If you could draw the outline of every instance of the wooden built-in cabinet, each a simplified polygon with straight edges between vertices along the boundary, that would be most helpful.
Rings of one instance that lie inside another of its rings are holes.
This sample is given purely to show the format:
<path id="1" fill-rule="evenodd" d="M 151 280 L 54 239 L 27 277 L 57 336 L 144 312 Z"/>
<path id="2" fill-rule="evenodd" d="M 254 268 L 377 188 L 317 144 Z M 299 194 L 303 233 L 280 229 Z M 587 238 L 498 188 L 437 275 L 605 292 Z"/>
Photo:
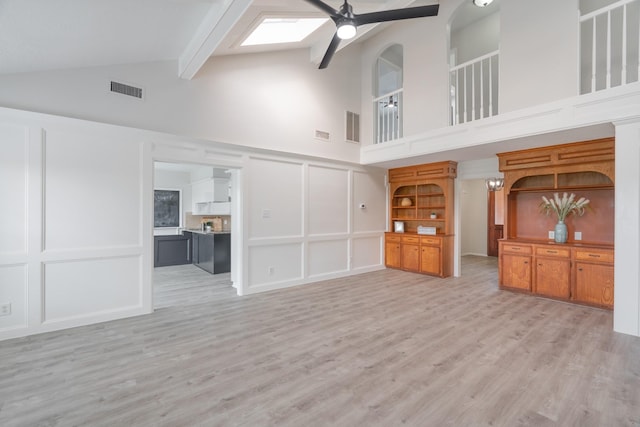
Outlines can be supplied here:
<path id="1" fill-rule="evenodd" d="M 386 233 L 385 242 L 385 265 L 390 268 L 396 268 L 443 277 L 449 277 L 453 272 L 453 194 L 457 163 L 448 161 L 423 165 L 393 169 L 389 170 L 390 198 L 390 232 Z M 435 235 L 418 233 L 420 226 L 435 229 Z M 395 232 L 395 222 L 403 223 L 404 232 Z"/>
<path id="2" fill-rule="evenodd" d="M 614 206 L 614 138 L 606 138 L 598 140 L 498 154 L 500 169 L 504 174 L 505 186 L 505 209 L 504 239 L 499 242 L 499 280 L 501 288 L 526 292 L 542 296 L 612 309 L 614 292 L 613 279 Z M 565 192 L 588 198 L 590 202 L 587 212 L 582 216 L 569 215 L 566 220 L 569 238 L 566 243 L 555 243 L 549 236 L 558 220 L 555 216 L 542 214 L 539 207 L 543 196 L 550 198 L 557 192 L 561 194 Z"/>
<path id="3" fill-rule="evenodd" d="M 499 282 L 501 288 L 524 292 L 546 297 L 606 308 L 613 308 L 614 249 L 601 246 L 594 247 L 549 243 L 515 242 L 503 240 L 499 242 L 500 254 L 499 263 L 500 267 Z"/>

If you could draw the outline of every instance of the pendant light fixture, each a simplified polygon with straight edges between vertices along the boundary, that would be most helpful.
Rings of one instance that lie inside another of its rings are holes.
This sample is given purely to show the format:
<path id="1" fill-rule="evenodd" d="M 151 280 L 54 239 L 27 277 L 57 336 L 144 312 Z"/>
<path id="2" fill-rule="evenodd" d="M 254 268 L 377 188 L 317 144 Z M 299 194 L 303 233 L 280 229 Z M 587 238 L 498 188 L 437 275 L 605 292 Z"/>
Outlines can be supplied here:
<path id="1" fill-rule="evenodd" d="M 473 0 L 473 4 L 478 7 L 485 7 L 492 3 L 493 0 Z"/>

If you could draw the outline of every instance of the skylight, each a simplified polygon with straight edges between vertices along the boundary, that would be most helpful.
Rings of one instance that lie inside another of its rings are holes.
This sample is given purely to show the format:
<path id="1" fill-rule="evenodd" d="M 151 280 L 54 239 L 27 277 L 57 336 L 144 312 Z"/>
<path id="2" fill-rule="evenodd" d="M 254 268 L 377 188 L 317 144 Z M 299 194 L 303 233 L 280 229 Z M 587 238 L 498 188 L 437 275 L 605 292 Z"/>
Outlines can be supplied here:
<path id="1" fill-rule="evenodd" d="M 301 41 L 327 21 L 329 19 L 323 18 L 265 18 L 242 43 L 241 46 L 261 45 L 266 44 L 288 43 Z"/>

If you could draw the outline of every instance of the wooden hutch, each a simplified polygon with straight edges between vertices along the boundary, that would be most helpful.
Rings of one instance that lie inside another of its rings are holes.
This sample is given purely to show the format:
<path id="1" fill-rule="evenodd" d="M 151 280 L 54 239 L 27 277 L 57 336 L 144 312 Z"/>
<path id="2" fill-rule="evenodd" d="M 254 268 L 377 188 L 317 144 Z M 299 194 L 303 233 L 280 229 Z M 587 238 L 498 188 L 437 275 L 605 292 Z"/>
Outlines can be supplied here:
<path id="1" fill-rule="evenodd" d="M 423 165 L 399 168 L 389 170 L 389 178 L 390 232 L 385 233 L 385 263 L 387 267 L 400 269 L 448 278 L 453 272 L 453 246 L 454 235 L 453 230 L 454 182 L 457 172 L 457 162 L 447 161 Z M 404 229 L 403 233 L 396 229 L 396 224 Z"/>
<path id="2" fill-rule="evenodd" d="M 576 303 L 606 308 L 613 308 L 614 278 L 614 138 L 597 140 L 498 154 L 500 171 L 504 173 L 505 221 L 504 228 L 505 238 L 499 242 L 499 288 L 514 290 Z M 541 196 L 551 197 L 557 192 L 561 195 L 565 192 L 590 199 L 589 207 L 583 216 L 570 215 L 566 220 L 569 238 L 566 243 L 556 243 L 550 234 L 558 220 L 553 213 L 547 216 L 540 212 Z"/>

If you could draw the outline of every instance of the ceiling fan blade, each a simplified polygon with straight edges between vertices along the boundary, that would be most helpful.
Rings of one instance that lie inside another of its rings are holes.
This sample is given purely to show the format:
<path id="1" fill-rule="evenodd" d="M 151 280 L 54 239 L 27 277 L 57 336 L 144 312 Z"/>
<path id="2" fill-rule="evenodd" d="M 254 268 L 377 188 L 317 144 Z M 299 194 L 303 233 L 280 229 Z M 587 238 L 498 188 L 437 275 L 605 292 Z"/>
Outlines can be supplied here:
<path id="1" fill-rule="evenodd" d="M 336 52 L 341 40 L 336 33 L 333 38 L 319 66 L 319 69 L 326 69 L 329 64 L 335 52 Z"/>
<path id="2" fill-rule="evenodd" d="M 319 9 L 323 11 L 327 14 L 332 18 L 338 17 L 340 16 L 339 12 L 329 5 L 320 0 L 304 0 L 306 1 Z"/>
<path id="3" fill-rule="evenodd" d="M 439 4 L 433 5 L 400 9 L 396 9 L 384 11 L 374 12 L 356 15 L 354 18 L 356 25 L 360 25 L 408 19 L 433 16 L 437 16 L 439 8 Z"/>

